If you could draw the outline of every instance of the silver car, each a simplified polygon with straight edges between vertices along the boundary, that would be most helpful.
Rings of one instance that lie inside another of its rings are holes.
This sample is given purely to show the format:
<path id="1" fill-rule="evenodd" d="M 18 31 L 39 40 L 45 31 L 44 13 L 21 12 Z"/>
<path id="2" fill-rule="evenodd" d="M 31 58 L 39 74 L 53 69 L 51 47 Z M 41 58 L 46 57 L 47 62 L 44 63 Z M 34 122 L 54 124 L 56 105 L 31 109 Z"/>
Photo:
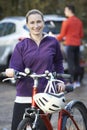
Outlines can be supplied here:
<path id="1" fill-rule="evenodd" d="M 29 31 L 26 26 L 25 17 L 7 17 L 0 21 L 0 71 L 3 71 L 7 66 L 8 68 L 9 61 L 14 48 L 17 43 L 25 37 L 27 37 L 29 32 Z"/>

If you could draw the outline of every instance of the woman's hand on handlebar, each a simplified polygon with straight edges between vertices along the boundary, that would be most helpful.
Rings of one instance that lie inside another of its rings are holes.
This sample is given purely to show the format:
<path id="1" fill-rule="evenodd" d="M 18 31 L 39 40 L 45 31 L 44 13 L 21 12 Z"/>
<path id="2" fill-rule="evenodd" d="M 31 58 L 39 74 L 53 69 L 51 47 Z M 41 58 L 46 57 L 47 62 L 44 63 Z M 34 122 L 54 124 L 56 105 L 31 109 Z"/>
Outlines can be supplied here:
<path id="1" fill-rule="evenodd" d="M 65 84 L 63 82 L 61 83 L 56 84 L 58 85 L 58 92 L 64 92 L 65 90 Z"/>
<path id="2" fill-rule="evenodd" d="M 10 77 L 14 77 L 15 72 L 14 69 L 10 68 L 7 68 L 5 71 L 6 76 L 12 78 Z"/>
<path id="3" fill-rule="evenodd" d="M 70 83 L 64 84 L 66 83 L 59 83 L 57 84 L 58 86 L 58 92 L 67 92 L 68 93 L 73 91 L 74 90 L 74 86 Z"/>

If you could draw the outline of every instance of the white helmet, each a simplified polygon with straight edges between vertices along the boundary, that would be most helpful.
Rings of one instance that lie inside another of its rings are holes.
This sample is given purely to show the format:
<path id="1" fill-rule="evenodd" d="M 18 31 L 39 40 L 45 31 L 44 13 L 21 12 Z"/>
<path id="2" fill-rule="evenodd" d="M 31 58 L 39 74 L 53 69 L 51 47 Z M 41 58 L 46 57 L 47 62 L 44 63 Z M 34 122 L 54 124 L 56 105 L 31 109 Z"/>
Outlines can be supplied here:
<path id="1" fill-rule="evenodd" d="M 65 104 L 65 100 L 64 93 L 62 92 L 57 94 L 51 93 L 39 93 L 35 94 L 34 99 L 37 105 L 38 105 L 40 109 L 46 113 L 52 113 L 56 111 L 61 110 L 63 107 L 64 109 Z"/>

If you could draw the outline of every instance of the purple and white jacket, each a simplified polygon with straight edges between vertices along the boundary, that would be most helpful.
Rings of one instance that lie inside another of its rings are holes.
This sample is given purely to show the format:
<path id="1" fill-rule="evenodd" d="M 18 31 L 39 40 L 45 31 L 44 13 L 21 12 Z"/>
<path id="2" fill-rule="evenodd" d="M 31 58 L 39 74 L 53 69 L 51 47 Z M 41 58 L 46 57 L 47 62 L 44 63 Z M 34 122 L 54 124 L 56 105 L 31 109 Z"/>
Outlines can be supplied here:
<path id="1" fill-rule="evenodd" d="M 63 73 L 64 72 L 63 65 L 63 59 L 62 54 L 60 48 L 59 42 L 53 37 L 49 36 L 45 36 L 41 41 L 39 47 L 35 42 L 35 41 L 30 38 L 26 38 L 17 44 L 15 48 L 10 61 L 10 65 L 9 67 L 19 71 L 25 71 L 23 70 L 27 67 L 30 68 L 34 72 L 38 74 L 41 74 L 45 72 L 45 70 L 49 70 L 51 72 L 55 71 L 59 73 Z M 16 96 L 27 97 L 31 97 L 32 93 L 33 80 L 30 78 L 25 78 L 18 80 L 16 87 L 17 91 L 17 92 Z M 39 81 L 39 89 L 38 87 L 39 92 L 43 92 L 47 82 L 46 79 L 42 78 Z"/>

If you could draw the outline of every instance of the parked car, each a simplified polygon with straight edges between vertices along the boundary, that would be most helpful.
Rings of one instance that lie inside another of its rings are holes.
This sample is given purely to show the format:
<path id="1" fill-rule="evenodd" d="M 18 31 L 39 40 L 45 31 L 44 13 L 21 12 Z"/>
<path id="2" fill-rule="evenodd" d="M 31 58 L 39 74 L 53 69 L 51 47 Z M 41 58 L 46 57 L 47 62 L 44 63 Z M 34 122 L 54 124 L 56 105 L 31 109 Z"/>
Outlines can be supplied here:
<path id="1" fill-rule="evenodd" d="M 54 34 L 58 34 L 60 31 L 62 22 L 66 19 L 65 17 L 52 14 L 46 14 L 48 15 L 44 15 L 44 19 L 45 23 L 44 31 L 48 33 L 51 32 Z"/>
<path id="2" fill-rule="evenodd" d="M 29 32 L 29 31 L 26 26 L 25 17 L 9 17 L 2 19 L 0 22 L 0 71 L 2 71 L 6 68 L 8 67 L 9 61 L 12 54 L 14 48 L 16 44 L 17 43 L 25 37 L 27 37 Z"/>

